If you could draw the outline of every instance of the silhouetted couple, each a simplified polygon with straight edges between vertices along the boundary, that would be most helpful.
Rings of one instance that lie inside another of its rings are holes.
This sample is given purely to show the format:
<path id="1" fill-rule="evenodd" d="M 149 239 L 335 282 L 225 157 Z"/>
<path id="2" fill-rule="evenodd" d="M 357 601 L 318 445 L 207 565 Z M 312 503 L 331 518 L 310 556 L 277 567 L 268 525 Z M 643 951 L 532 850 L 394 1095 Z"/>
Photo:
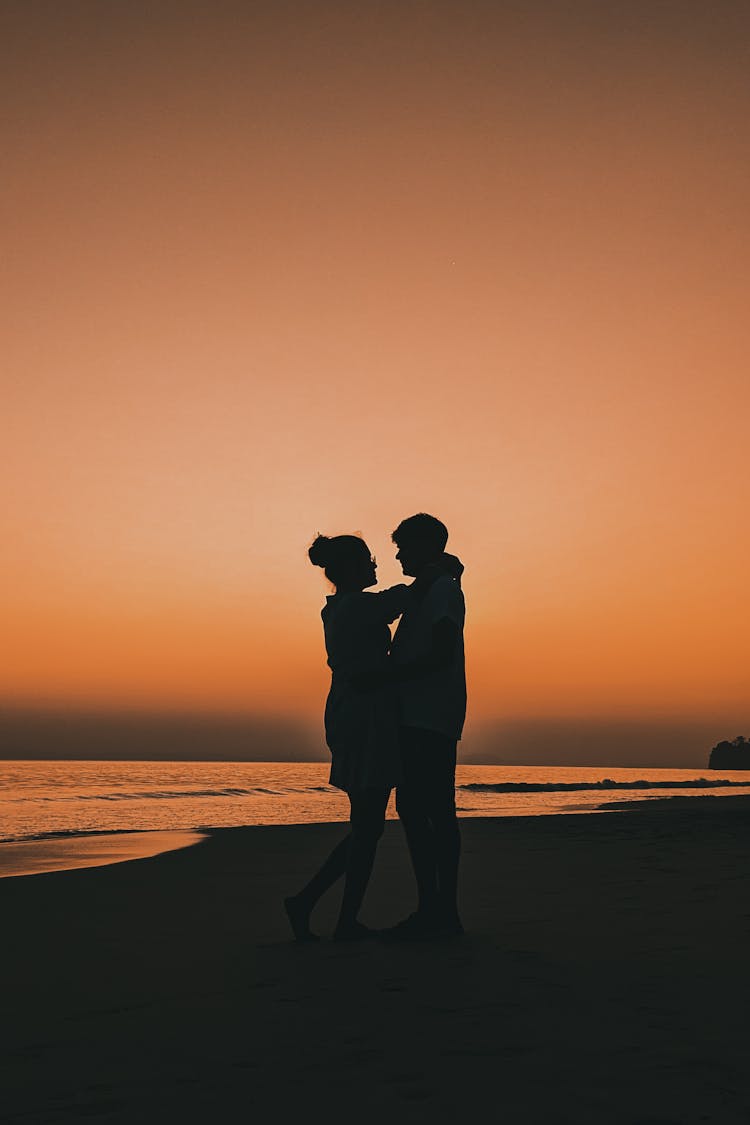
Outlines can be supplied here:
<path id="1" fill-rule="evenodd" d="M 312 564 L 323 567 L 335 590 L 322 611 L 326 647 L 332 680 L 325 711 L 326 738 L 332 755 L 330 783 L 346 792 L 350 801 L 350 831 L 307 885 L 284 903 L 297 941 L 316 940 L 310 928 L 310 915 L 322 895 L 343 875 L 344 893 L 334 940 L 359 940 L 373 933 L 358 920 L 384 824 L 389 794 L 395 786 L 397 811 L 404 829 L 417 884 L 417 911 L 380 935 L 393 941 L 462 934 L 457 905 L 457 883 L 460 841 L 455 805 L 456 747 L 461 736 L 466 708 L 463 633 L 465 609 L 460 579 L 463 568 L 457 557 L 444 553 L 449 533 L 442 521 L 422 512 L 401 522 L 392 535 L 403 572 L 415 580 L 377 593 L 367 592 L 376 582 L 376 563 L 364 541 L 356 536 L 318 537 L 308 551 Z M 388 625 L 401 617 L 393 640 Z"/>

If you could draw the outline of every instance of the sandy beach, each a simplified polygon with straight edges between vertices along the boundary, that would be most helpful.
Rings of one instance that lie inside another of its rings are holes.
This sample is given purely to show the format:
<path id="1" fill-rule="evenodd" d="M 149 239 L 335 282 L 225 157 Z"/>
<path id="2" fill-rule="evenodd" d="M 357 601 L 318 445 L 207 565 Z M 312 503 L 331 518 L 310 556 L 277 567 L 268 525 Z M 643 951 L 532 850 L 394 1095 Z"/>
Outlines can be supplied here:
<path id="1" fill-rule="evenodd" d="M 294 946 L 281 909 L 281 895 L 298 886 L 343 830 L 341 824 L 220 830 L 191 848 L 112 866 L 0 880 L 3 923 L 2 1121 L 46 1125 L 80 1119 L 117 1123 L 312 1119 L 413 1122 L 489 1116 L 516 1125 L 640 1125 L 745 1124 L 750 1118 L 750 1082 L 747 1071 L 750 803 L 744 796 L 637 807 L 606 815 L 463 821 L 462 910 L 468 934 L 445 943 Z M 389 924 L 411 908 L 412 888 L 399 826 L 388 824 L 363 916 L 370 924 Z M 333 895 L 314 920 L 321 933 L 331 933 L 337 901 Z"/>

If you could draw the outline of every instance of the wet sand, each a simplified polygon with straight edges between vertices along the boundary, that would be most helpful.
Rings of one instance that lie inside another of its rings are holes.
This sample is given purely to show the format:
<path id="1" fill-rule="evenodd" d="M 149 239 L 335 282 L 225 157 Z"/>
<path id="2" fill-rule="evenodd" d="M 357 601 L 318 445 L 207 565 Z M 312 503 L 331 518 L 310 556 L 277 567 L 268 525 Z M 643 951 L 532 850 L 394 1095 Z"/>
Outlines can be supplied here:
<path id="1" fill-rule="evenodd" d="M 0 878 L 99 866 L 153 856 L 169 850 L 190 846 L 204 837 L 198 831 L 156 831 L 152 832 L 125 832 L 82 835 L 65 835 L 60 838 L 0 843 Z"/>
<path id="2" fill-rule="evenodd" d="M 289 940 L 280 896 L 298 885 L 343 832 L 341 824 L 220 830 L 196 846 L 129 863 L 0 881 L 3 926 L 2 1121 L 47 1125 L 81 1119 L 115 1123 L 278 1121 L 416 1122 L 487 1118 L 515 1125 L 745 1125 L 750 1118 L 750 1088 L 746 1056 L 750 988 L 746 963 L 750 938 L 750 801 L 744 796 L 629 809 L 617 815 L 465 820 L 462 901 L 467 937 L 443 943 L 294 946 Z M 412 906 L 412 887 L 398 824 L 388 824 L 363 918 L 374 925 L 395 921 Z M 321 932 L 331 932 L 337 903 L 333 895 L 315 918 Z"/>

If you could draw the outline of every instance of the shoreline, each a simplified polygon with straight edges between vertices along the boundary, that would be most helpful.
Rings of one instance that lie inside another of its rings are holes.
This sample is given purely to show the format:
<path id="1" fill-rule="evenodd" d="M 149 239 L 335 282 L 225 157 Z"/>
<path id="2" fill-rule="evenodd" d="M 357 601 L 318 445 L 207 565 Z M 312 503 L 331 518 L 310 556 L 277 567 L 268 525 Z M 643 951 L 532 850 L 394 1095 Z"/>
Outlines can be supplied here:
<path id="1" fill-rule="evenodd" d="M 206 833 L 199 829 L 183 830 L 132 830 L 113 832 L 100 831 L 0 842 L 0 880 L 102 867 L 153 857 L 169 851 L 191 847 L 206 837 Z"/>
<path id="2" fill-rule="evenodd" d="M 66 832 L 47 836 L 0 842 L 0 879 L 23 878 L 33 875 L 51 874 L 129 862 L 192 846 L 216 834 L 247 829 L 259 830 L 277 828 L 304 829 L 309 827 L 344 828 L 347 820 L 237 826 L 203 826 L 176 830 L 148 829 L 94 830 L 86 832 Z M 695 796 L 678 796 L 613 800 L 589 807 L 572 806 L 567 810 L 541 814 L 505 814 L 501 816 L 459 816 L 460 825 L 472 820 L 506 820 L 532 822 L 549 818 L 557 820 L 592 816 L 596 814 L 626 812 L 637 814 L 713 809 L 718 801 L 729 810 L 745 805 L 750 810 L 750 794 L 708 794 Z M 389 817 L 387 824 L 394 824 L 394 819 Z"/>

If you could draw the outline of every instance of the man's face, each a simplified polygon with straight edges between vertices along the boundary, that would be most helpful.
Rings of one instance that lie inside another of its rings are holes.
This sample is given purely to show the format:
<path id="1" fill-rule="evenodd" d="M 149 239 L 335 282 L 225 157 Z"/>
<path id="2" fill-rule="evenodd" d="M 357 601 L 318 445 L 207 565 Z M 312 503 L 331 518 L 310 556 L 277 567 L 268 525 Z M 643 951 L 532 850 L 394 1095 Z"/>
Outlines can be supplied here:
<path id="1" fill-rule="evenodd" d="M 397 546 L 396 558 L 400 563 L 404 576 L 416 577 L 424 567 L 434 561 L 434 550 L 417 541 L 402 540 Z"/>

